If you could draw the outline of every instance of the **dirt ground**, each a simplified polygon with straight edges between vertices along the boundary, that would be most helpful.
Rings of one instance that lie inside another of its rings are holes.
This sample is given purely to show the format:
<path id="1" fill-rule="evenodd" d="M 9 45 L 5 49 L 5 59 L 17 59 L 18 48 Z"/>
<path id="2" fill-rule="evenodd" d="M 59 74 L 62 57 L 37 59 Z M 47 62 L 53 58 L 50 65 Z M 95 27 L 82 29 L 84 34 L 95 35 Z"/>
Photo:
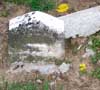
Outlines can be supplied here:
<path id="1" fill-rule="evenodd" d="M 65 89 L 63 90 L 100 90 L 100 82 L 99 80 L 92 77 L 86 74 L 87 75 L 82 75 L 82 77 L 79 73 L 79 64 L 81 63 L 85 63 L 87 66 L 87 71 L 90 72 L 92 70 L 93 66 L 89 58 L 84 58 L 86 59 L 81 60 L 81 57 L 84 53 L 84 48 L 82 49 L 75 54 L 73 54 L 71 48 L 70 50 L 66 49 L 66 60 L 70 60 L 71 62 L 71 67 L 69 71 L 66 75 L 62 77 L 62 80 L 56 82 L 64 83 L 63 84 Z M 30 11 L 30 9 L 24 6 L 9 5 L 3 4 L 5 3 L 0 3 L 0 10 L 4 10 L 6 9 L 9 13 L 10 14 L 6 17 L 0 17 L 0 26 L 1 28 L 2 26 L 2 30 L 0 27 L 0 32 L 2 32 L 3 29 L 8 28 L 7 25 L 8 21 L 12 18 Z M 63 13 L 66 14 L 74 12 L 88 8 L 95 6 L 100 5 L 100 0 L 63 0 L 59 0 L 59 4 L 61 1 L 65 2 L 68 2 L 70 6 L 70 9 L 68 13 Z M 83 42 L 86 43 L 87 39 L 85 38 L 76 38 L 78 39 L 73 39 L 72 42 L 77 42 L 79 46 L 81 44 L 83 44 L 79 42 L 85 41 Z M 54 11 L 49 11 L 49 13 L 56 16 L 62 15 L 64 14 L 60 14 Z M 20 76 L 17 78 L 16 77 L 15 75 L 13 78 L 16 78 L 13 80 L 17 79 L 20 79 L 19 77 L 22 77 Z M 12 79 L 12 77 L 10 77 L 10 76 L 8 77 Z M 0 72 L 3 72 L 1 69 Z M 5 72 L 4 75 L 6 75 Z M 34 77 L 33 75 L 32 78 Z M 25 76 L 24 79 L 26 78 Z"/>

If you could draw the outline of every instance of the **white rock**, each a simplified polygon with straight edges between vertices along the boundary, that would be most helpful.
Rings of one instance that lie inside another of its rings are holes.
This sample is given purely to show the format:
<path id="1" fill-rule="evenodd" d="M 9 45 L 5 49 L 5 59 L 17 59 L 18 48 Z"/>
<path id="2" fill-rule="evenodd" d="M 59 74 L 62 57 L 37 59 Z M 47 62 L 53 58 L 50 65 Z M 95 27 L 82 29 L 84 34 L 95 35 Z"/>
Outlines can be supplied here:
<path id="1" fill-rule="evenodd" d="M 85 37 L 89 36 L 96 33 L 96 32 L 100 30 L 100 6 L 96 6 L 98 7 L 95 7 L 88 9 L 80 11 L 74 13 L 59 17 L 59 19 L 64 20 L 64 24 L 65 34 L 65 38 L 70 38 L 71 37 L 75 38 L 77 35 Z"/>
<path id="2" fill-rule="evenodd" d="M 13 65 L 14 68 L 14 65 L 16 66 L 16 64 L 11 63 L 13 64 L 11 65 L 10 69 L 6 72 L 13 73 L 19 73 L 24 71 L 30 73 L 33 71 L 35 72 L 36 71 L 40 72 L 40 74 L 47 74 L 45 75 L 55 74 L 55 73 L 59 75 L 61 72 L 63 74 L 69 70 L 70 64 L 63 63 L 59 66 L 58 66 L 54 64 L 38 63 L 22 63 L 24 64 L 23 67 L 24 68 L 18 67 L 17 69 L 13 69 L 12 66 Z M 19 61 L 19 63 L 20 63 L 20 62 Z"/>
<path id="3" fill-rule="evenodd" d="M 52 86 L 56 84 L 56 82 L 52 81 L 51 83 L 50 81 L 50 86 Z"/>
<path id="4" fill-rule="evenodd" d="M 33 72 L 37 71 L 41 73 L 42 74 L 48 74 L 46 75 L 50 74 L 57 73 L 59 74 L 60 73 L 58 67 L 54 64 L 49 64 L 35 63 L 24 63 L 24 64 L 23 68 L 18 67 L 17 69 L 13 69 L 12 66 L 13 64 L 13 68 L 14 66 L 13 62 L 11 66 L 10 69 L 6 72 L 14 73 L 18 73 L 24 71 L 28 72 L 29 74 L 31 71 L 35 71 Z M 16 65 L 15 64 L 15 66 L 16 66 Z"/>
<path id="5" fill-rule="evenodd" d="M 95 53 L 92 49 L 86 48 L 86 53 L 81 57 L 85 58 L 90 56 L 94 56 L 95 54 Z"/>
<path id="6" fill-rule="evenodd" d="M 67 72 L 69 70 L 70 66 L 70 64 L 62 63 L 59 67 L 59 69 L 62 74 Z"/>
<path id="7" fill-rule="evenodd" d="M 42 84 L 42 81 L 39 79 L 38 79 L 35 81 L 39 84 Z"/>

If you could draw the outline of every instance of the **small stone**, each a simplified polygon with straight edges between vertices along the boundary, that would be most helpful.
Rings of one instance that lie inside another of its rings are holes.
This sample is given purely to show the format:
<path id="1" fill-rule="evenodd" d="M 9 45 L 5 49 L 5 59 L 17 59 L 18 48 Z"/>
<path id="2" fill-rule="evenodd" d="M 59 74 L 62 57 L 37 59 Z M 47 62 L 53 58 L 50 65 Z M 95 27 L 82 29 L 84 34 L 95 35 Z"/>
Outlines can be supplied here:
<path id="1" fill-rule="evenodd" d="M 85 58 L 88 57 L 96 55 L 95 54 L 95 52 L 91 49 L 86 48 L 86 53 L 81 57 Z"/>
<path id="2" fill-rule="evenodd" d="M 42 81 L 39 79 L 38 79 L 35 81 L 39 84 L 42 84 Z"/>
<path id="3" fill-rule="evenodd" d="M 49 86 L 50 84 L 50 90 L 54 90 L 55 88 L 56 83 L 57 82 L 54 81 L 50 82 Z"/>
<path id="4" fill-rule="evenodd" d="M 50 86 L 56 85 L 55 84 L 55 82 L 53 80 L 50 84 Z"/>
<path id="5" fill-rule="evenodd" d="M 59 69 L 62 74 L 67 72 L 69 70 L 70 66 L 70 64 L 62 63 L 59 67 Z"/>

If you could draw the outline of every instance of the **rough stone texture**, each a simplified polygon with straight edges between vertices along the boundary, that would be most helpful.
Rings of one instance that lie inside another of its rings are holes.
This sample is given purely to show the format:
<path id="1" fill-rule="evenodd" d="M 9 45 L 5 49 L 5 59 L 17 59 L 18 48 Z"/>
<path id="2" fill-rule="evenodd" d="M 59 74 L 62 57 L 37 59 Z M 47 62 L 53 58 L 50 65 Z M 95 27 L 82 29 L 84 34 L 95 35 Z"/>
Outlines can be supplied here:
<path id="1" fill-rule="evenodd" d="M 37 11 L 35 12 L 31 12 L 15 18 L 10 20 L 9 25 L 9 54 L 10 54 L 12 59 L 30 60 L 40 60 L 46 58 L 59 58 L 63 57 L 64 53 L 64 40 L 63 42 L 64 34 L 64 23 L 63 21 L 42 12 Z"/>
<path id="2" fill-rule="evenodd" d="M 65 38 L 70 38 L 71 37 L 75 38 L 77 36 L 81 36 L 79 37 L 83 36 L 84 37 L 89 36 L 93 34 L 94 34 L 100 30 L 100 6 L 96 6 L 98 7 L 95 7 L 88 9 L 80 11 L 67 15 L 60 17 L 59 18 L 59 19 L 64 20 L 65 30 Z"/>
<path id="3" fill-rule="evenodd" d="M 41 74 L 48 74 L 46 75 L 55 74 L 57 73 L 58 74 L 62 74 L 67 73 L 70 68 L 70 64 L 67 64 L 63 62 L 62 64 L 58 66 L 54 64 L 48 64 L 44 62 L 40 63 L 30 63 L 18 62 L 14 62 L 13 64 L 12 62 L 10 69 L 6 72 L 9 73 L 13 73 L 11 74 L 15 73 L 16 73 L 16 74 L 24 71 L 29 73 L 32 72 L 39 72 Z"/>

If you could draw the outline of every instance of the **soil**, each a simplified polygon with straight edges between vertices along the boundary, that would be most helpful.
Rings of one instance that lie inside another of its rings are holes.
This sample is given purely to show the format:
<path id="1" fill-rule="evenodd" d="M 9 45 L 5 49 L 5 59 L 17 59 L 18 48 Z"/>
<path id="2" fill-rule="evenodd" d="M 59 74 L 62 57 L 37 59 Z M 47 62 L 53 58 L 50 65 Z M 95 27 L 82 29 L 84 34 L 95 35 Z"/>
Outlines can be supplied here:
<path id="1" fill-rule="evenodd" d="M 80 50 L 74 53 L 72 49 L 67 48 L 66 51 L 66 60 L 70 60 L 71 62 L 71 67 L 69 71 L 63 76 L 62 75 L 62 80 L 58 80 L 56 84 L 63 83 L 64 87 L 64 90 L 100 90 L 100 82 L 99 80 L 92 77 L 86 74 L 87 75 L 80 75 L 79 70 L 79 64 L 81 63 L 85 63 L 87 66 L 87 71 L 88 73 L 92 70 L 94 66 L 92 64 L 90 60 L 90 58 L 88 58 L 82 59 L 82 55 L 84 54 L 84 48 L 83 48 Z M 17 5 L 10 4 L 0 3 L 0 8 L 1 12 L 3 10 L 7 10 L 9 14 L 8 13 L 7 17 L 0 17 L 0 32 L 4 32 L 2 31 L 8 28 L 7 25 L 8 21 L 12 18 L 30 11 L 31 10 L 27 7 L 20 5 L 17 6 Z M 66 13 L 60 14 L 54 11 L 55 10 L 51 11 L 48 11 L 48 13 L 53 15 L 55 16 L 59 16 L 67 14 L 81 10 L 89 8 L 95 6 L 100 5 L 100 0 L 59 0 L 59 3 L 61 3 L 61 1 L 66 2 L 68 2 L 70 6 L 70 9 L 68 13 Z M 77 39 L 72 39 L 73 45 L 74 47 L 77 42 L 78 47 L 79 45 L 83 44 L 85 46 L 87 44 L 87 40 L 89 39 L 85 38 L 75 38 Z M 20 75 L 19 73 L 19 76 L 16 77 L 16 75 L 12 77 L 14 78 L 12 79 L 11 75 L 7 76 L 11 81 L 11 79 L 14 80 L 18 81 L 19 80 L 24 80 L 26 79 L 26 75 L 22 74 Z M 33 72 L 30 76 L 30 74 L 27 74 L 27 80 L 34 77 L 34 76 Z M 2 74 L 6 76 L 6 75 L 5 70 L 0 70 L 0 76 L 2 76 Z M 75 47 L 72 48 L 77 48 L 77 46 Z M 23 78 L 21 79 L 21 75 Z"/>

